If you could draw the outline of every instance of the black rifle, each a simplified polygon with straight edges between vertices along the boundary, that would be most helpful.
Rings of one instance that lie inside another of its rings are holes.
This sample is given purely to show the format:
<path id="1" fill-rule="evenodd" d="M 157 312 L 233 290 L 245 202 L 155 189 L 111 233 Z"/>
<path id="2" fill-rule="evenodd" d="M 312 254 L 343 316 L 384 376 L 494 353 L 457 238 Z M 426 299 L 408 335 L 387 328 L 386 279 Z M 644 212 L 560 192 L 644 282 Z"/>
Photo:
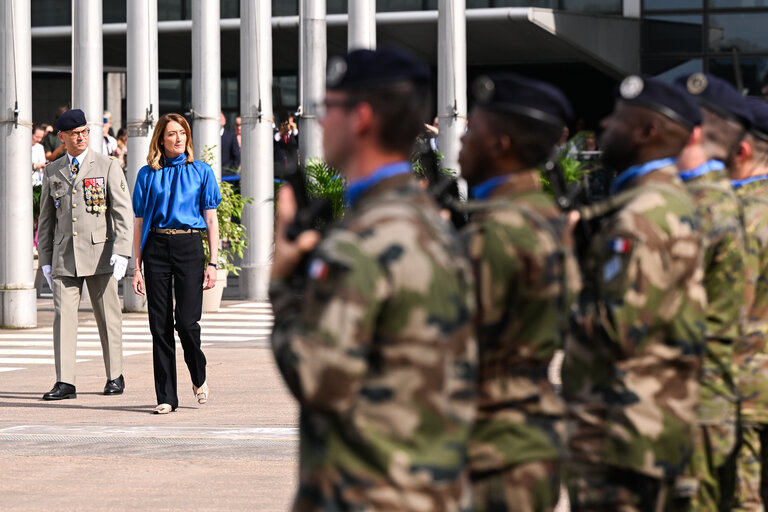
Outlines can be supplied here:
<path id="1" fill-rule="evenodd" d="M 456 177 L 440 169 L 437 155 L 428 145 L 425 149 L 418 153 L 417 157 L 422 169 L 424 176 L 428 182 L 427 190 L 433 197 L 441 208 L 449 211 L 451 216 L 451 222 L 457 230 L 462 228 L 468 222 L 467 215 L 460 207 L 461 203 L 458 185 L 458 181 Z"/>
<path id="2" fill-rule="evenodd" d="M 287 226 L 286 237 L 293 242 L 305 231 L 316 230 L 322 232 L 327 225 L 333 220 L 333 210 L 331 202 L 326 198 L 312 197 L 308 192 L 305 173 L 297 165 L 293 164 L 286 171 L 281 178 L 293 188 L 297 209 L 293 221 Z M 306 278 L 309 264 L 311 260 L 311 253 L 306 253 L 295 269 L 289 281 L 290 286 L 295 290 L 304 290 L 306 283 Z"/>
<path id="3" fill-rule="evenodd" d="M 287 229 L 286 236 L 291 241 L 295 241 L 302 232 L 312 230 L 322 231 L 333 219 L 333 208 L 331 202 L 326 198 L 312 197 L 308 192 L 305 173 L 294 163 L 281 178 L 292 187 L 296 201 L 297 209 L 295 217 Z"/>

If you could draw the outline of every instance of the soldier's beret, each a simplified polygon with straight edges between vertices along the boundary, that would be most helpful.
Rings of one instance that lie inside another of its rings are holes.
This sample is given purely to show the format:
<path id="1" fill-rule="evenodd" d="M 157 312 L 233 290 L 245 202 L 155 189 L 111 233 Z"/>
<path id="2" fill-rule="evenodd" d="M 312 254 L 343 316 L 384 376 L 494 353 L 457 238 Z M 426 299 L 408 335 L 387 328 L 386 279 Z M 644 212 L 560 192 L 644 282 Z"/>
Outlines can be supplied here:
<path id="1" fill-rule="evenodd" d="M 750 131 L 752 134 L 761 139 L 768 141 L 768 102 L 762 99 L 751 97 L 747 97 L 745 101 L 753 116 L 753 122 Z"/>
<path id="2" fill-rule="evenodd" d="M 747 127 L 751 125 L 752 115 L 743 97 L 729 82 L 712 75 L 698 72 L 687 75 L 683 75 L 677 78 L 674 83 L 693 97 L 702 106 L 714 112 L 724 118 L 736 121 Z"/>
<path id="3" fill-rule="evenodd" d="M 55 128 L 59 131 L 67 131 L 87 124 L 84 112 L 79 109 L 71 109 L 63 113 L 58 119 L 55 124 Z"/>
<path id="4" fill-rule="evenodd" d="M 624 103 L 640 106 L 654 110 L 662 114 L 681 125 L 690 130 L 695 126 L 701 124 L 701 114 L 699 106 L 690 95 L 673 85 L 651 77 L 634 75 L 630 75 L 621 82 L 618 89 L 618 98 Z"/>
<path id="5" fill-rule="evenodd" d="M 547 83 L 511 73 L 479 76 L 474 82 L 472 88 L 472 94 L 477 106 L 497 113 L 521 115 L 559 126 L 566 124 L 572 119 L 573 115 L 572 107 L 563 93 L 557 88 Z"/>
<path id="6" fill-rule="evenodd" d="M 331 90 L 343 90 L 358 89 L 404 81 L 419 83 L 428 83 L 430 76 L 430 72 L 427 66 L 411 55 L 401 50 L 394 48 L 385 48 L 374 50 L 355 50 L 345 55 L 339 55 L 329 58 L 326 76 L 326 89 Z"/>

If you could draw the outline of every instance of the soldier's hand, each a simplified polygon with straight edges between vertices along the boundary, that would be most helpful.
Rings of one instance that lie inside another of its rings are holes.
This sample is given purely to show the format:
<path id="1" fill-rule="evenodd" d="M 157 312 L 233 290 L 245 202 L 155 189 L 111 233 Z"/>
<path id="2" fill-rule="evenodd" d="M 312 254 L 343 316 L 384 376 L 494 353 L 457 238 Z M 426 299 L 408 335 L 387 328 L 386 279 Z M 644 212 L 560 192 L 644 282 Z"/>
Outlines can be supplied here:
<path id="1" fill-rule="evenodd" d="M 293 190 L 289 185 L 284 185 L 278 192 L 277 215 L 276 221 L 275 248 L 271 273 L 272 279 L 282 279 L 290 276 L 304 255 L 313 250 L 320 240 L 320 233 L 314 230 L 305 231 L 300 234 L 295 241 L 289 241 L 286 235 L 287 228 L 296 216 L 297 206 Z"/>

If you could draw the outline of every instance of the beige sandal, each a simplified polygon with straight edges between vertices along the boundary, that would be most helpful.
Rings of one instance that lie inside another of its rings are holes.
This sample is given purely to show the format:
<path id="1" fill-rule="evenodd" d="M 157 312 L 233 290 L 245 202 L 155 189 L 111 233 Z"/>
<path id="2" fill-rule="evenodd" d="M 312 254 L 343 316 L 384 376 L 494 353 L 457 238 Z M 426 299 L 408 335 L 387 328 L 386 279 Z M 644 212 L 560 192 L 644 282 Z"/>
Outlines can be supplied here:
<path id="1" fill-rule="evenodd" d="M 207 402 L 209 390 L 206 380 L 203 385 L 198 388 L 193 386 L 193 392 L 199 404 L 204 404 Z"/>
<path id="2" fill-rule="evenodd" d="M 167 414 L 173 411 L 173 407 L 169 404 L 163 403 L 164 404 L 160 404 L 154 409 L 153 413 L 156 414 Z"/>

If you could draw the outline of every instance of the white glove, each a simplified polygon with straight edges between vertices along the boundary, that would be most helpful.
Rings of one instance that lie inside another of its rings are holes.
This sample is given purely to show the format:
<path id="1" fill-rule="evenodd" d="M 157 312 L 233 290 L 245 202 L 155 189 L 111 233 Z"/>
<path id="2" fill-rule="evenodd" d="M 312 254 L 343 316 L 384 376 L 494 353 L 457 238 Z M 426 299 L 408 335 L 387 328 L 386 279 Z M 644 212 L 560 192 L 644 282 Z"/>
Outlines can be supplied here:
<path id="1" fill-rule="evenodd" d="M 52 274 L 51 265 L 43 265 L 42 267 L 42 271 L 45 278 L 51 290 L 53 289 L 52 282 Z"/>
<path id="2" fill-rule="evenodd" d="M 113 265 L 113 276 L 117 282 L 119 281 L 125 276 L 128 263 L 128 258 L 115 254 L 113 254 L 109 263 Z"/>

